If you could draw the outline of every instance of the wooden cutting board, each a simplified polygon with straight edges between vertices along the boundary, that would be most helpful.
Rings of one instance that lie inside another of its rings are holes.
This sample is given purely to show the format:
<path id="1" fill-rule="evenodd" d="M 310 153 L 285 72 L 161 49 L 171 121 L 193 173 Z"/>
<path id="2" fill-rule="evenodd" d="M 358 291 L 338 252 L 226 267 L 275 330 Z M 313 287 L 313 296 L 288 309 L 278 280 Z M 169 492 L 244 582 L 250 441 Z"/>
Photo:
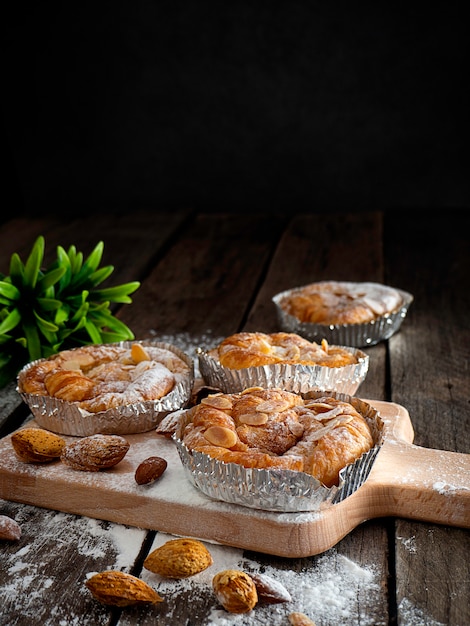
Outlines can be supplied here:
<path id="1" fill-rule="evenodd" d="M 0 441 L 0 497 L 14 501 L 182 536 L 189 536 L 236 547 L 286 557 L 303 557 L 318 554 L 332 547 L 358 525 L 368 519 L 387 516 L 394 516 L 460 527 L 470 528 L 470 455 L 418 447 L 412 444 L 414 434 L 408 411 L 401 405 L 366 399 L 379 412 L 384 424 L 384 443 L 364 484 L 341 502 L 328 505 L 320 511 L 301 513 L 268 512 L 212 500 L 201 493 L 192 485 L 181 463 L 174 443 L 153 432 L 126 436 L 131 445 L 126 457 L 115 467 L 105 471 L 88 473 L 73 470 L 59 461 L 48 464 L 28 464 L 20 461 L 13 450 L 9 435 Z M 139 462 L 153 455 L 164 457 L 169 464 L 162 477 L 150 485 L 136 485 L 134 474 Z M 74 437 L 63 437 L 69 442 Z"/>

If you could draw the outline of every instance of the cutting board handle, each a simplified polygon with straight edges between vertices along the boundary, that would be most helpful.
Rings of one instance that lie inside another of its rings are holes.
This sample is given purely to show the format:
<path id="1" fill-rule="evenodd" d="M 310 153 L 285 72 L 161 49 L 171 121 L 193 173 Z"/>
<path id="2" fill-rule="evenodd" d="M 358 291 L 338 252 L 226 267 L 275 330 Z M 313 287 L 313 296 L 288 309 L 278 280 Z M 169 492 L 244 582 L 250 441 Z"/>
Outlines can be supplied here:
<path id="1" fill-rule="evenodd" d="M 392 440 L 384 445 L 378 456 L 369 476 L 363 487 L 369 500 L 368 511 L 370 516 L 396 516 L 412 519 L 461 527 L 470 528 L 470 455 L 447 451 L 423 448 L 406 442 Z"/>

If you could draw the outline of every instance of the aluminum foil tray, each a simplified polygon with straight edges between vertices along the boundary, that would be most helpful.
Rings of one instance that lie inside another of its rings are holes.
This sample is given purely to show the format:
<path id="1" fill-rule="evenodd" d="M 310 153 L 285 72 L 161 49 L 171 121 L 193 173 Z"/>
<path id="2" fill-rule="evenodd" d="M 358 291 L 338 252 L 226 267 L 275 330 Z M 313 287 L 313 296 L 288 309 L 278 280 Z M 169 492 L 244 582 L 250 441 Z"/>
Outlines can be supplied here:
<path id="1" fill-rule="evenodd" d="M 224 462 L 214 459 L 203 453 L 191 450 L 182 442 L 182 433 L 190 418 L 185 419 L 187 411 L 181 412 L 177 429 L 173 436 L 178 452 L 187 475 L 192 484 L 208 497 L 212 499 L 263 510 L 285 512 L 319 511 L 323 507 L 339 501 L 360 487 L 365 480 L 371 468 L 377 452 L 383 442 L 383 423 L 376 409 L 362 400 L 345 394 L 331 393 L 330 395 L 343 401 L 350 402 L 367 421 L 372 431 L 374 447 L 340 472 L 340 485 L 329 488 L 310 475 L 289 470 L 270 470 L 247 468 L 237 464 Z M 324 392 L 315 391 L 301 395 L 305 398 L 317 398 L 325 395 Z"/>
<path id="2" fill-rule="evenodd" d="M 279 324 L 282 330 L 298 334 L 310 340 L 320 342 L 323 338 L 332 344 L 350 346 L 361 348 L 374 345 L 389 338 L 398 331 L 413 300 L 413 296 L 409 293 L 398 289 L 395 290 L 402 296 L 402 303 L 396 310 L 368 323 L 360 324 L 334 324 L 330 325 L 301 322 L 298 318 L 285 311 L 281 305 L 283 298 L 304 288 L 298 287 L 278 293 L 272 299 L 276 309 Z"/>
<path id="3" fill-rule="evenodd" d="M 30 409 L 38 425 L 55 433 L 76 436 L 86 436 L 94 434 L 118 434 L 123 435 L 150 431 L 169 413 L 187 405 L 190 399 L 194 380 L 194 364 L 193 359 L 171 344 L 147 340 L 137 342 L 144 346 L 150 345 L 168 350 L 174 353 L 189 366 L 190 370 L 189 376 L 181 376 L 170 393 L 158 400 L 149 401 L 122 406 L 95 413 L 84 411 L 72 403 L 54 397 L 25 393 L 17 386 L 17 391 Z M 127 341 L 114 344 L 129 349 L 134 342 Z M 25 366 L 22 371 L 34 365 L 38 361 L 33 361 Z"/>

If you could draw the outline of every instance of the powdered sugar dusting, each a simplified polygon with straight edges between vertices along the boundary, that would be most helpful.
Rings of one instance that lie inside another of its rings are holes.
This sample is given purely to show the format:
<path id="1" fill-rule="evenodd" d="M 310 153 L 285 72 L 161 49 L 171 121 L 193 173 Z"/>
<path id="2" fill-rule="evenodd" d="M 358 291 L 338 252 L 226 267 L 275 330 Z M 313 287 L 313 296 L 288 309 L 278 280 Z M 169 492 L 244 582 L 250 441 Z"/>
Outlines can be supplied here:
<path id="1" fill-rule="evenodd" d="M 278 582 L 289 592 L 292 598 L 290 602 L 275 604 L 258 604 L 250 613 L 241 615 L 231 614 L 221 607 L 214 595 L 213 602 L 205 619 L 199 623 L 209 626 L 287 624 L 287 615 L 294 611 L 303 612 L 318 624 L 327 623 L 331 625 L 351 623 L 357 614 L 358 595 L 360 589 L 366 598 L 368 594 L 374 598 L 379 590 L 377 574 L 372 567 L 362 567 L 353 561 L 333 550 L 318 558 L 314 571 L 308 574 L 304 571 L 295 571 L 289 568 L 280 569 L 260 563 L 253 559 L 245 558 L 241 550 L 204 542 L 211 553 L 214 562 L 209 568 L 190 578 L 181 580 L 169 580 L 144 569 L 140 577 L 156 589 L 159 594 L 166 599 L 168 612 L 169 619 L 175 618 L 179 599 L 206 596 L 212 589 L 212 580 L 215 574 L 225 569 L 240 569 L 248 573 L 262 573 Z M 159 532 L 151 549 L 151 551 L 174 537 Z M 376 616 L 368 618 L 366 608 L 361 618 L 361 625 L 379 626 Z"/>

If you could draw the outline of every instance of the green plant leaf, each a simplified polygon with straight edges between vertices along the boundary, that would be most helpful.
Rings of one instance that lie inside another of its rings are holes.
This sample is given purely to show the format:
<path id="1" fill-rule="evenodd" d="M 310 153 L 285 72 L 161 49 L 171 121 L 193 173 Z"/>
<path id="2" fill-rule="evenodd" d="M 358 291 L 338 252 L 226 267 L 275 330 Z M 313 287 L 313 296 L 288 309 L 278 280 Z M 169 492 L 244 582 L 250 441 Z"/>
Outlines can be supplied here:
<path id="1" fill-rule="evenodd" d="M 18 308 L 14 308 L 5 318 L 0 325 L 0 334 L 11 332 L 14 328 L 16 328 L 21 321 L 22 317 L 21 313 Z"/>
<path id="2" fill-rule="evenodd" d="M 111 302 L 120 303 L 129 303 L 133 301 L 128 296 L 140 287 L 140 282 L 135 281 L 117 286 L 98 290 L 93 290 L 92 295 L 94 300 L 99 301 L 107 300 Z"/>
<path id="3" fill-rule="evenodd" d="M 44 274 L 41 277 L 38 281 L 38 290 L 42 292 L 47 290 L 52 286 L 59 282 L 59 281 L 66 272 L 66 267 L 61 266 L 54 269 L 48 271 Z"/>
<path id="4" fill-rule="evenodd" d="M 33 314 L 36 321 L 39 329 L 43 332 L 51 332 L 56 333 L 60 328 L 55 324 L 43 318 L 33 309 Z"/>
<path id="5" fill-rule="evenodd" d="M 87 274 L 91 274 L 95 272 L 98 268 L 101 261 L 104 248 L 104 242 L 100 240 L 83 264 L 82 271 L 86 271 Z"/>
<path id="6" fill-rule="evenodd" d="M 38 328 L 33 324 L 28 322 L 23 322 L 23 329 L 25 333 L 29 357 L 30 360 L 36 360 L 41 358 L 42 356 L 41 346 Z"/>
<path id="7" fill-rule="evenodd" d="M 15 286 L 9 282 L 5 281 L 0 281 L 0 296 L 6 299 L 14 301 L 18 300 L 21 296 L 20 290 Z"/>
<path id="8" fill-rule="evenodd" d="M 24 287 L 24 272 L 25 270 L 24 265 L 21 259 L 17 253 L 13 253 L 10 260 L 10 275 L 9 277 L 12 283 L 20 289 Z"/>
<path id="9" fill-rule="evenodd" d="M 26 262 L 24 272 L 24 282 L 25 286 L 36 287 L 40 269 L 44 256 L 45 242 L 43 236 L 39 236 L 34 244 L 31 252 Z"/>

